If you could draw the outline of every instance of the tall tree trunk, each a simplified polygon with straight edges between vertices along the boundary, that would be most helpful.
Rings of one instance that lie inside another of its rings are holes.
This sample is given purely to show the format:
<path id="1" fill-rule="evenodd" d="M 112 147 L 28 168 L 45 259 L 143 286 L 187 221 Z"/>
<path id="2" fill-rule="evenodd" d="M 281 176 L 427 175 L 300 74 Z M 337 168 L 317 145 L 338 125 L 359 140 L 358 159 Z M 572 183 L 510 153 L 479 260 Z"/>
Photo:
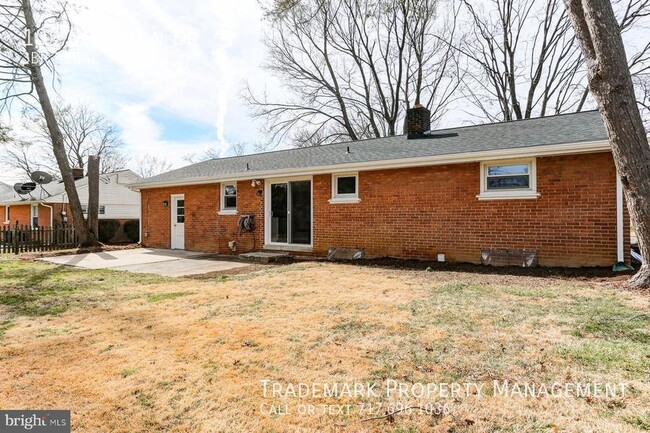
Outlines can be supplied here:
<path id="1" fill-rule="evenodd" d="M 644 263 L 639 272 L 630 280 L 629 285 L 635 288 L 650 288 L 650 149 L 636 100 L 619 27 L 609 0 L 565 0 L 588 67 L 589 87 L 597 102 L 606 127 L 613 154 L 618 176 L 623 184 L 628 207 L 638 236 L 640 250 Z"/>
<path id="2" fill-rule="evenodd" d="M 34 18 L 30 0 L 21 0 L 21 6 L 25 19 L 27 30 L 31 36 L 31 44 L 26 45 L 32 84 L 36 90 L 43 114 L 52 140 L 53 152 L 57 161 L 68 199 L 74 226 L 81 246 L 92 246 L 98 244 L 96 237 L 90 232 L 84 218 L 78 194 L 68 160 L 62 134 L 56 119 L 54 111 L 45 84 L 41 70 L 36 45 L 38 29 Z"/>
<path id="3" fill-rule="evenodd" d="M 88 228 L 97 239 L 99 234 L 98 230 L 99 220 L 99 185 L 100 163 L 100 157 L 92 155 L 88 157 L 88 192 L 89 196 L 88 201 Z"/>

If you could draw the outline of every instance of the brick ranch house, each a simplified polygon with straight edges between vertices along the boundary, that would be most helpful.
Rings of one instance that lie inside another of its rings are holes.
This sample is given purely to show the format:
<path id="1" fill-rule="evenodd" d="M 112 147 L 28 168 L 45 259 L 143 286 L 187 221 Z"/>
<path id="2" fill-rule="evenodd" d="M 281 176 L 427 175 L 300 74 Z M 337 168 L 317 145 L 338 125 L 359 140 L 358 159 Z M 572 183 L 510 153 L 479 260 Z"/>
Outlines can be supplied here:
<path id="1" fill-rule="evenodd" d="M 67 196 L 63 183 L 55 182 L 46 185 L 40 186 L 30 194 L 18 194 L 13 190 L 0 195 L 0 225 L 11 225 L 15 224 L 39 227 L 49 227 L 71 222 Z M 114 221 L 121 224 L 127 221 L 138 220 L 140 216 L 140 198 L 138 193 L 130 189 L 127 185 L 142 179 L 131 170 L 122 170 L 111 173 L 101 174 L 99 186 L 99 215 L 100 225 L 105 221 Z M 73 169 L 75 183 L 84 212 L 88 202 L 88 178 L 84 176 L 82 169 Z"/>
<path id="2" fill-rule="evenodd" d="M 418 107 L 407 111 L 407 135 L 209 160 L 162 174 L 131 185 L 141 192 L 142 208 L 141 242 L 144 246 L 230 254 L 254 251 L 286 251 L 297 254 L 323 256 L 334 247 L 364 249 L 367 257 L 434 259 L 443 253 L 447 261 L 481 263 L 482 252 L 489 249 L 534 250 L 541 266 L 609 266 L 618 262 L 629 262 L 629 219 L 602 120 L 596 111 L 533 119 L 430 131 L 428 109 Z M 256 222 L 251 233 L 238 227 L 239 220 L 251 214 Z"/>

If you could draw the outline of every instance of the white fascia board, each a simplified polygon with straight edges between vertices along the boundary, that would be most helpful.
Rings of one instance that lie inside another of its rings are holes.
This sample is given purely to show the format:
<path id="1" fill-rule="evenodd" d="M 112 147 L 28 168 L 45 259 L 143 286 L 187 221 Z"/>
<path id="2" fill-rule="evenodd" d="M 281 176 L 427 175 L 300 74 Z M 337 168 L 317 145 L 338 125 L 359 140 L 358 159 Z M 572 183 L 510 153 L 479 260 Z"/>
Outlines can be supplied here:
<path id="1" fill-rule="evenodd" d="M 356 171 L 367 171 L 415 167 L 453 164 L 528 157 L 556 156 L 599 152 L 611 150 L 608 140 L 601 141 L 517 148 L 421 157 L 351 163 L 326 166 L 316 166 L 310 167 L 240 173 L 227 176 L 212 176 L 190 179 L 183 181 L 173 182 L 167 181 L 151 183 L 130 183 L 129 188 L 138 191 L 144 189 L 150 189 L 166 187 L 204 184 L 228 181 L 235 181 L 251 179 L 264 179 L 280 177 L 323 174 Z"/>
<path id="2" fill-rule="evenodd" d="M 46 203 L 46 201 L 44 200 L 24 200 L 26 201 L 8 202 L 0 202 L 0 206 L 13 206 L 26 205 L 37 204 Z"/>

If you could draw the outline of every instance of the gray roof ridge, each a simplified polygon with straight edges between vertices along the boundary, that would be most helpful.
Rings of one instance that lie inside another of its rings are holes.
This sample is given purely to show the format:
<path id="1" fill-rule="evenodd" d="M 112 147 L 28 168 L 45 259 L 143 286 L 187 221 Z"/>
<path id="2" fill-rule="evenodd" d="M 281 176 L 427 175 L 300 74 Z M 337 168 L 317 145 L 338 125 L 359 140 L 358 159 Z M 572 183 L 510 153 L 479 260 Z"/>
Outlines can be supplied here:
<path id="1" fill-rule="evenodd" d="M 254 155 L 257 156 L 268 154 L 291 151 L 300 151 L 300 150 L 337 145 L 342 145 L 346 144 L 351 145 L 361 142 L 365 143 L 376 140 L 383 140 L 390 137 L 406 137 L 408 134 L 397 134 L 393 136 L 373 137 L 357 140 L 353 140 L 330 143 L 314 146 L 294 147 L 290 148 L 270 150 L 251 154 L 229 156 L 209 159 L 178 168 L 185 168 L 194 165 L 214 161 L 230 160 L 249 157 Z M 522 122 L 548 119 L 566 116 L 576 115 L 597 112 L 597 108 L 592 110 L 585 110 L 578 112 L 566 113 L 562 113 L 546 116 L 521 119 L 513 119 L 506 121 L 501 121 L 484 123 L 469 125 L 464 125 L 430 130 L 434 133 L 456 130 L 507 124 Z"/>
<path id="2" fill-rule="evenodd" d="M 499 122 L 465 125 L 431 130 L 433 140 L 420 139 L 409 140 L 406 134 L 332 143 L 326 145 L 279 149 L 249 154 L 210 159 L 181 167 L 131 184 L 136 186 L 163 182 L 173 183 L 183 180 L 250 174 L 262 171 L 301 169 L 311 167 L 361 163 L 373 161 L 406 160 L 410 158 L 431 157 L 454 154 L 496 151 L 565 144 L 584 143 L 598 144 L 607 139 L 602 120 L 595 109 L 573 113 L 565 113 L 548 116 Z M 347 145 L 351 152 L 344 152 Z"/>

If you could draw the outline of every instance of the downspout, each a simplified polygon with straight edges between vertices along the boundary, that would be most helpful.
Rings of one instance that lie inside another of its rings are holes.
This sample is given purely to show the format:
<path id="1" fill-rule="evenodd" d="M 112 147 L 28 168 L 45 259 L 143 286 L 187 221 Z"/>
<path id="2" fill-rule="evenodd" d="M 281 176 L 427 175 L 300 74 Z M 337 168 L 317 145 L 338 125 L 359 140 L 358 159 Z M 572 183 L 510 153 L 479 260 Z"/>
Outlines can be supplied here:
<path id="1" fill-rule="evenodd" d="M 52 206 L 48 205 L 43 202 L 40 204 L 47 208 L 49 208 L 50 212 L 50 228 L 53 228 L 53 215 L 54 211 Z"/>
<path id="2" fill-rule="evenodd" d="M 616 200 L 617 222 L 617 262 L 613 267 L 613 271 L 619 272 L 631 270 L 634 269 L 625 263 L 625 255 L 624 216 L 624 206 L 623 199 L 624 201 L 623 186 L 621 181 L 617 174 L 616 179 Z"/>
<path id="3" fill-rule="evenodd" d="M 139 238 L 138 243 L 141 247 L 142 243 L 142 239 L 143 223 L 142 215 L 143 215 L 142 209 L 144 204 L 143 201 L 143 196 L 141 192 L 142 191 L 139 191 L 140 195 L 139 217 L 139 223 L 138 221 L 139 231 Z"/>

